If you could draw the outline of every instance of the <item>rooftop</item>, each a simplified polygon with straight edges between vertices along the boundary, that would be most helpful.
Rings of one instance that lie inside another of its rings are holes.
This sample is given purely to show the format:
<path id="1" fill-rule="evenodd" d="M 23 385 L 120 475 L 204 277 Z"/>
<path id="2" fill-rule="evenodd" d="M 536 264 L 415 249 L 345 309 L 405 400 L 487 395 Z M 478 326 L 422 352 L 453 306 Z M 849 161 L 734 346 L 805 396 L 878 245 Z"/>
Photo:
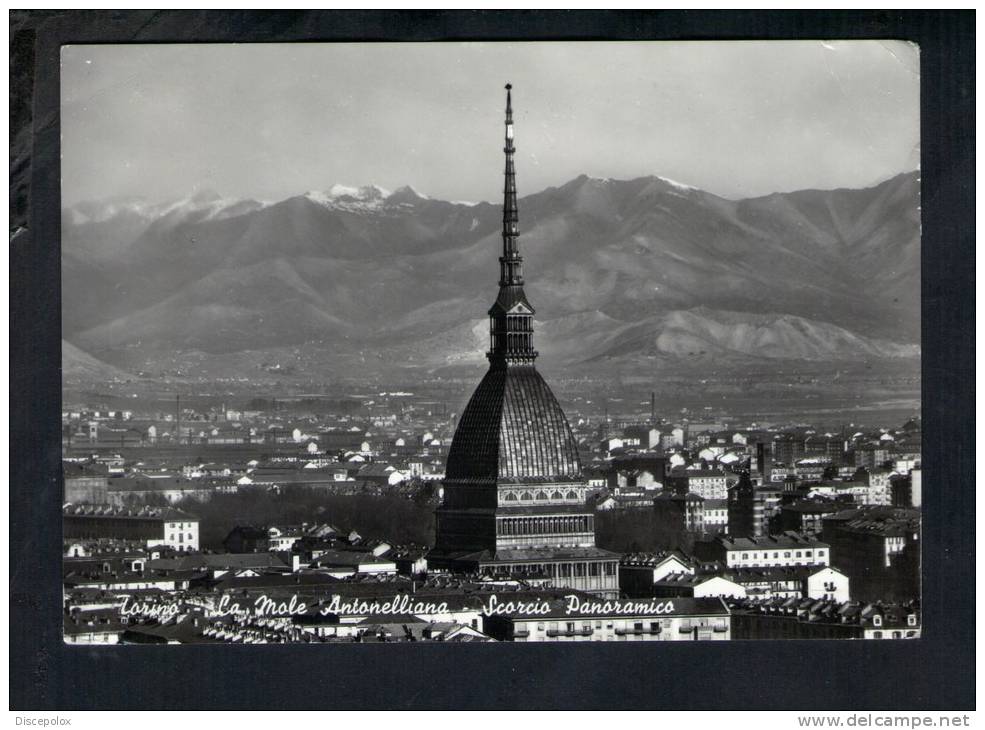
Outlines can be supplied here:
<path id="1" fill-rule="evenodd" d="M 781 535 L 757 537 L 738 537 L 734 538 L 722 537 L 718 538 L 719 542 L 728 550 L 755 550 L 779 548 L 826 548 L 827 544 L 817 540 L 789 530 Z"/>
<path id="2" fill-rule="evenodd" d="M 921 514 L 919 510 L 897 507 L 878 506 L 876 507 L 862 507 L 840 511 L 824 518 L 826 524 L 835 524 L 839 530 L 844 530 L 889 536 L 903 535 L 919 531 L 921 523 Z"/>
<path id="3" fill-rule="evenodd" d="M 675 559 L 685 564 L 690 564 L 690 559 L 682 553 L 678 551 L 662 551 L 658 552 L 645 552 L 625 554 L 622 558 L 619 565 L 624 566 L 654 567 L 670 559 Z"/>
<path id="4" fill-rule="evenodd" d="M 789 598 L 776 597 L 770 599 L 730 598 L 726 600 L 732 613 L 759 614 L 788 617 L 802 622 L 852 625 L 867 628 L 914 628 L 908 624 L 907 616 L 915 615 L 918 627 L 920 623 L 920 608 L 918 604 L 897 604 L 863 603 L 852 601 L 841 603 L 829 599 Z M 882 627 L 875 627 L 874 616 L 882 617 Z"/>
<path id="5" fill-rule="evenodd" d="M 65 504 L 63 508 L 63 517 L 100 517 L 122 519 L 158 519 L 168 521 L 184 521 L 197 522 L 198 518 L 174 508 L 144 506 L 139 508 L 129 508 L 110 505 L 74 504 Z"/>
<path id="6" fill-rule="evenodd" d="M 531 365 L 490 369 L 477 387 L 461 417 L 448 454 L 446 473 L 447 479 L 479 478 L 490 479 L 565 478 L 576 477 L 582 474 L 577 445 L 567 420 L 551 390 L 537 370 Z"/>

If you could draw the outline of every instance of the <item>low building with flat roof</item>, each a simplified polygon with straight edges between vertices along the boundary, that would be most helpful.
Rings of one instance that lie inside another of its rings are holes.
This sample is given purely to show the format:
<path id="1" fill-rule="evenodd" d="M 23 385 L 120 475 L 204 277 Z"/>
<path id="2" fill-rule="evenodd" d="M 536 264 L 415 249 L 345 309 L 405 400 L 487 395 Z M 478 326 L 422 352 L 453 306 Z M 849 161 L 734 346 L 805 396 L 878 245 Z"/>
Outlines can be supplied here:
<path id="1" fill-rule="evenodd" d="M 756 537 L 729 537 L 721 536 L 709 541 L 695 542 L 695 553 L 701 560 L 720 562 L 727 568 L 744 568 L 828 565 L 830 561 L 830 551 L 828 543 L 793 532 L 786 532 L 780 535 Z"/>
<path id="2" fill-rule="evenodd" d="M 109 505 L 68 505 L 63 507 L 63 537 L 69 540 L 111 538 L 126 540 L 139 540 L 147 547 L 168 546 L 182 552 L 199 550 L 199 518 L 173 508 L 144 507 L 137 509 L 126 508 Z"/>
<path id="3" fill-rule="evenodd" d="M 745 640 L 754 639 L 913 639 L 921 636 L 921 614 L 919 605 L 914 603 L 900 604 L 862 603 L 856 601 L 842 602 L 834 600 L 803 598 L 780 598 L 762 600 L 748 599 L 727 599 L 732 621 L 732 638 Z"/>

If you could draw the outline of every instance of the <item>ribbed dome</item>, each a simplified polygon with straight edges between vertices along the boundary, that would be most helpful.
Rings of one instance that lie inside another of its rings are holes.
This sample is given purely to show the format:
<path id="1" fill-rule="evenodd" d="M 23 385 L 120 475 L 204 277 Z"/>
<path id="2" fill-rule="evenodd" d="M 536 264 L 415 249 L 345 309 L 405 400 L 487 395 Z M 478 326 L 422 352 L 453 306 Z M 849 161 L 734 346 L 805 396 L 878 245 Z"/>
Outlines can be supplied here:
<path id="1" fill-rule="evenodd" d="M 514 366 L 490 369 L 478 386 L 463 413 L 455 433 L 447 459 L 446 479 L 538 480 L 576 478 L 582 473 L 575 440 L 566 418 L 549 387 L 533 366 Z"/>

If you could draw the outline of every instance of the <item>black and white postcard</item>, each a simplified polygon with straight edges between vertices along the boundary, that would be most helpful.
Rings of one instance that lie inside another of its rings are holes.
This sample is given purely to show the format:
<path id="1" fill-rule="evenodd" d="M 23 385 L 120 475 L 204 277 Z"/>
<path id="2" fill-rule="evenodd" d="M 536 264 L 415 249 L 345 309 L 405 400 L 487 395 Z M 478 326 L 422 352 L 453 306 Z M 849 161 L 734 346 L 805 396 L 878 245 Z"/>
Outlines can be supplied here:
<path id="1" fill-rule="evenodd" d="M 921 299 L 920 50 L 908 41 L 66 45 L 61 48 L 61 177 L 63 638 L 71 644 L 314 644 L 399 643 L 739 641 L 765 639 L 913 639 L 921 637 Z"/>
<path id="2" fill-rule="evenodd" d="M 966 11 L 84 10 L 10 11 L 10 286 L 9 691 L 12 726 L 89 727 L 84 710 L 140 710 L 144 730 L 174 725 L 170 710 L 245 711 L 223 721 L 267 724 L 254 710 L 655 710 L 732 712 L 727 722 L 742 727 L 973 727 L 976 628 L 974 14 Z M 110 730 L 137 717 L 105 713 L 96 720 Z M 204 714 L 181 717 L 187 728 L 214 724 Z"/>

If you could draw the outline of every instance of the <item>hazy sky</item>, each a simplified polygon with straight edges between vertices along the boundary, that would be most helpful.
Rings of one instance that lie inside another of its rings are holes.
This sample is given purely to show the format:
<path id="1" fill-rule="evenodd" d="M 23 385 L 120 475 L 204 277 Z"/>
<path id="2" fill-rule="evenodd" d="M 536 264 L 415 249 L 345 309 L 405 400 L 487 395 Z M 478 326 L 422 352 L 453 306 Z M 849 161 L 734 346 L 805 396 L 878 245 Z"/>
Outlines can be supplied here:
<path id="1" fill-rule="evenodd" d="M 732 198 L 805 188 L 863 187 L 919 166 L 919 54 L 915 46 L 891 41 L 841 42 L 708 42 L 337 44 L 66 46 L 62 54 L 63 202 L 138 195 L 158 202 L 210 188 L 225 196 L 275 200 L 338 183 L 357 185 L 374 183 L 392 189 L 408 184 L 433 197 L 456 200 L 498 200 L 501 196 L 504 83 L 514 84 L 518 185 L 522 196 L 582 175 L 622 178 L 658 174 Z"/>

